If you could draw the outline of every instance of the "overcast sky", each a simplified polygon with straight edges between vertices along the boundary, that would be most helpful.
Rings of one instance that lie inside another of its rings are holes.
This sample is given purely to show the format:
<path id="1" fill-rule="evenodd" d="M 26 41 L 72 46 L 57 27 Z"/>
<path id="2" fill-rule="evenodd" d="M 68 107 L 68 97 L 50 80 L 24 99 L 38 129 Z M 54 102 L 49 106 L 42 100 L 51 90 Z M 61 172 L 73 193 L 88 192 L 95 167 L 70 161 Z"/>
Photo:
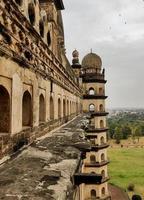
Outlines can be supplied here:
<path id="1" fill-rule="evenodd" d="M 107 108 L 122 107 L 140 107 L 144 108 L 144 0 L 64 0 L 65 8 L 63 15 L 65 34 L 66 46 L 68 58 L 71 60 L 71 52 L 76 48 L 80 54 L 80 60 L 89 52 L 92 47 L 93 52 L 101 56 L 103 62 L 103 66 L 106 70 L 106 79 L 108 80 L 106 92 L 109 97 L 107 101 Z"/>

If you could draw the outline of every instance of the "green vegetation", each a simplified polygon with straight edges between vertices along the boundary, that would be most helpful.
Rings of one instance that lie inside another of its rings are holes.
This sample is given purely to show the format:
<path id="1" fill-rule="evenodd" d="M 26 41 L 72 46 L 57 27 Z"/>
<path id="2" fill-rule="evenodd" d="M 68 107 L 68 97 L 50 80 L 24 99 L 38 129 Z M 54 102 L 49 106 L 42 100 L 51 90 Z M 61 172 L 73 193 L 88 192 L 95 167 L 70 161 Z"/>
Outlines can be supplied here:
<path id="1" fill-rule="evenodd" d="M 116 127 L 115 129 L 115 133 L 114 133 L 113 137 L 116 141 L 117 144 L 120 144 L 121 139 L 123 139 L 122 131 L 120 127 Z"/>
<path id="2" fill-rule="evenodd" d="M 134 194 L 139 194 L 142 196 L 144 196 L 144 149 L 142 148 L 127 148 L 129 149 L 123 148 L 110 148 L 108 152 L 109 157 L 111 162 L 110 163 L 109 167 L 110 181 L 111 183 L 121 187 L 127 190 L 130 185 L 134 185 L 134 192 L 131 192 L 130 195 Z"/>
<path id="3" fill-rule="evenodd" d="M 107 121 L 108 121 L 109 132 L 109 136 L 111 139 L 115 139 L 115 140 L 118 145 L 121 141 L 121 139 L 128 139 L 131 135 L 131 137 L 133 140 L 134 143 L 137 138 L 138 143 L 141 136 L 144 136 L 144 113 L 128 113 L 122 112 L 124 113 L 120 113 L 115 116 L 113 116 L 109 117 Z"/>

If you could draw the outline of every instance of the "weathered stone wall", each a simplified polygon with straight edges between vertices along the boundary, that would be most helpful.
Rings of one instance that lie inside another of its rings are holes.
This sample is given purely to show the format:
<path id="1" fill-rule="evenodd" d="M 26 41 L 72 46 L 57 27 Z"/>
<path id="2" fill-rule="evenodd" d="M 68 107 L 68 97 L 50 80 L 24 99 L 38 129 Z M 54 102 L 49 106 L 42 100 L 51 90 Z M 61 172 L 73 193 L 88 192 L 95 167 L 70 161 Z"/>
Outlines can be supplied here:
<path id="1" fill-rule="evenodd" d="M 38 136 L 57 127 L 71 119 L 80 112 L 81 105 L 81 90 L 76 83 L 74 74 L 64 52 L 64 39 L 62 19 L 60 12 L 54 3 L 49 1 L 48 3 L 30 0 L 24 1 L 14 1 L 10 0 L 6 1 L 2 0 L 0 3 L 0 82 L 0 144 L 1 154 L 4 155 L 10 151 L 18 148 L 24 144 L 32 142 Z M 3 94 L 3 90 L 7 91 Z"/>

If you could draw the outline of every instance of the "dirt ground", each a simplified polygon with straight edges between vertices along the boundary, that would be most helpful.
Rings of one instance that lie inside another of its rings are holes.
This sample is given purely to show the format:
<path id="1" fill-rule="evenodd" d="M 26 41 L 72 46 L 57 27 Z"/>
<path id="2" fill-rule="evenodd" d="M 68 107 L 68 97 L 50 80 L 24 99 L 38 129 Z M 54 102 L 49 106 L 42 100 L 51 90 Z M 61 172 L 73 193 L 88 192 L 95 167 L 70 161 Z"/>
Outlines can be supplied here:
<path id="1" fill-rule="evenodd" d="M 121 189 L 115 186 L 111 185 L 109 185 L 109 192 L 110 190 L 112 200 L 129 200 L 129 198 L 127 194 Z"/>

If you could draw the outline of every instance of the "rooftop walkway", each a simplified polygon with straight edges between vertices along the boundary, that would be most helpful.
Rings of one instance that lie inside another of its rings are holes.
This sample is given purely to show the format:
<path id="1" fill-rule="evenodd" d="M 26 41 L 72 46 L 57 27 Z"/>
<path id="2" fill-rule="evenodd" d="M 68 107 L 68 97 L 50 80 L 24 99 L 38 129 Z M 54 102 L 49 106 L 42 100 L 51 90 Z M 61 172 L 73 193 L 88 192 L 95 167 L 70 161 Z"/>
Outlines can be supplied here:
<path id="1" fill-rule="evenodd" d="M 0 166 L 0 200 L 68 200 L 72 199 L 73 187 L 71 183 L 70 178 L 73 174 L 77 166 L 78 158 L 80 154 L 79 149 L 83 148 L 87 145 L 80 135 L 82 136 L 83 131 L 84 130 L 80 129 L 82 123 L 85 119 L 79 116 L 72 121 L 65 125 L 47 134 L 33 143 L 33 144 Z M 114 195 L 112 200 L 127 200 L 124 194 L 120 194 L 122 193 L 112 187 L 110 188 Z"/>

